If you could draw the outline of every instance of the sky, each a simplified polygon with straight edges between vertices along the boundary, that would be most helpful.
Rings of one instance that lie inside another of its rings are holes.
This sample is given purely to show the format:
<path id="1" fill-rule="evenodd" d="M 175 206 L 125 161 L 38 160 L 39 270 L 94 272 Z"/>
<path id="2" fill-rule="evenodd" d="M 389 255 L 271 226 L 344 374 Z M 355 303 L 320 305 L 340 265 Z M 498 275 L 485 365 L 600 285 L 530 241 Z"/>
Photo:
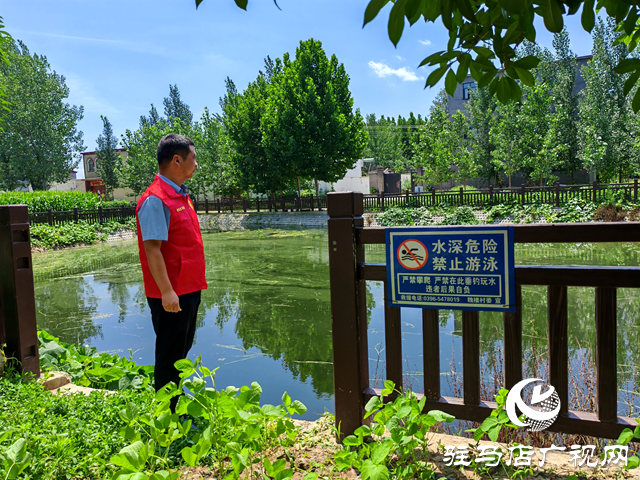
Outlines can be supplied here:
<path id="1" fill-rule="evenodd" d="M 389 6 L 373 21 L 362 29 L 363 15 L 369 0 L 278 0 L 279 10 L 272 0 L 249 0 L 247 11 L 239 9 L 233 0 L 204 0 L 197 10 L 193 0 L 0 0 L 0 13 L 10 34 L 25 43 L 32 53 L 46 56 L 53 70 L 64 76 L 70 91 L 68 103 L 84 107 L 84 117 L 79 123 L 87 151 L 93 151 L 103 126 L 100 115 L 107 116 L 118 138 L 128 129 L 136 130 L 140 116 L 148 114 L 151 103 L 163 114 L 162 100 L 169 95 L 169 85 L 177 84 L 183 101 L 189 105 L 196 118 L 200 118 L 206 106 L 211 112 L 220 112 L 219 99 L 225 92 L 225 77 L 230 77 L 240 91 L 255 79 L 267 55 L 281 58 L 286 51 L 293 55 L 300 41 L 312 38 L 320 40 L 327 55 L 335 54 L 348 73 L 354 105 L 363 115 L 408 116 L 410 112 L 425 116 L 442 85 L 424 89 L 429 70 L 417 67 L 424 57 L 446 48 L 447 32 L 440 22 L 425 24 L 422 20 L 409 29 L 408 23 L 396 49 L 387 37 L 387 23 Z M 566 19 L 573 51 L 579 56 L 591 53 L 592 37 L 581 28 L 578 15 Z M 539 21 L 537 43 L 544 47 L 552 48 L 552 36 Z M 79 179 L 85 175 L 79 164 Z"/>

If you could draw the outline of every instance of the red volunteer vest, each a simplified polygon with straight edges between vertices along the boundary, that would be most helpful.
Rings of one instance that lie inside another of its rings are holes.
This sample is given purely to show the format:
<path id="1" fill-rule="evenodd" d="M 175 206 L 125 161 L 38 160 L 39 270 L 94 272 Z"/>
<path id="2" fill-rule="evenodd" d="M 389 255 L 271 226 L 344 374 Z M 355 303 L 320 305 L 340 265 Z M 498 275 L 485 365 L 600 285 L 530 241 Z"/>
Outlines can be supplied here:
<path id="1" fill-rule="evenodd" d="M 139 224 L 138 211 L 145 200 L 151 195 L 158 197 L 170 211 L 170 221 L 167 241 L 162 241 L 161 250 L 170 282 L 177 295 L 182 295 L 205 289 L 207 285 L 205 278 L 205 265 L 203 244 L 197 215 L 189 198 L 176 192 L 172 187 L 156 175 L 155 180 L 139 199 L 136 209 L 139 253 L 143 275 L 146 296 L 152 298 L 162 298 L 161 292 L 150 271 Z"/>

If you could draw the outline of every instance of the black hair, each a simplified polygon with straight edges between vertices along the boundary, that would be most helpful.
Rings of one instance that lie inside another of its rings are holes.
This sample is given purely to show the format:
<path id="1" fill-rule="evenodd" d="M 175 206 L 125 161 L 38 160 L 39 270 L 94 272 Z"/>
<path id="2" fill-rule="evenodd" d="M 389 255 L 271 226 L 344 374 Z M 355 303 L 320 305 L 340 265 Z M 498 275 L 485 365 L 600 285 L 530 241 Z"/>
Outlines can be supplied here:
<path id="1" fill-rule="evenodd" d="M 189 138 L 183 135 L 175 134 L 168 134 L 161 139 L 158 145 L 157 152 L 157 157 L 158 165 L 161 167 L 163 163 L 170 162 L 176 154 L 180 155 L 184 160 L 190 152 L 190 146 L 194 146 L 194 142 Z"/>

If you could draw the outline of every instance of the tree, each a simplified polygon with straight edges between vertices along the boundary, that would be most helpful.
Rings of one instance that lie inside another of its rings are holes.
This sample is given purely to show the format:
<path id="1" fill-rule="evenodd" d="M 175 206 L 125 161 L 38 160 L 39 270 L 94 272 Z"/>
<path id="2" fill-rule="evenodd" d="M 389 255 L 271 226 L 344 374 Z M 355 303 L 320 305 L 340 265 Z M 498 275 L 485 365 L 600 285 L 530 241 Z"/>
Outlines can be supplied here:
<path id="1" fill-rule="evenodd" d="M 34 190 L 46 190 L 54 182 L 62 182 L 68 180 L 71 171 L 79 164 L 78 152 L 83 150 L 82 132 L 77 130 L 77 124 L 83 117 L 83 108 L 70 105 L 64 101 L 69 95 L 69 90 L 65 83 L 65 78 L 52 71 L 45 57 L 30 53 L 28 49 L 21 41 L 11 45 L 6 52 L 9 63 L 0 62 L 0 75 L 3 79 L 6 97 L 11 106 L 10 110 L 0 111 L 1 120 L 4 130 L 0 135 L 0 185 L 6 189 L 14 189 L 26 181 L 30 183 Z"/>
<path id="2" fill-rule="evenodd" d="M 491 96 L 488 87 L 476 89 L 472 94 L 467 105 L 468 121 L 470 134 L 469 135 L 469 144 L 471 151 L 471 160 L 476 167 L 479 176 L 487 179 L 488 183 L 499 181 L 498 171 L 493 160 L 493 153 L 495 146 L 492 142 L 490 132 L 495 110 L 497 106 L 495 99 Z"/>
<path id="3" fill-rule="evenodd" d="M 519 117 L 518 117 L 520 106 L 518 102 L 512 101 L 505 105 L 501 105 L 496 109 L 494 118 L 492 119 L 490 129 L 490 141 L 495 147 L 491 153 L 493 157 L 493 162 L 496 168 L 506 174 L 508 178 L 508 187 L 512 188 L 512 177 L 523 165 L 522 153 L 520 144 Z"/>
<path id="4" fill-rule="evenodd" d="M 401 129 L 397 128 L 394 119 L 391 117 L 386 118 L 382 116 L 376 121 L 376 114 L 370 114 L 365 117 L 365 122 L 368 136 L 368 140 L 363 155 L 366 158 L 374 158 L 376 165 L 388 168 L 397 168 L 404 163 L 403 150 L 400 139 Z"/>
<path id="5" fill-rule="evenodd" d="M 250 83 L 244 93 L 239 93 L 231 79 L 227 78 L 226 82 L 227 94 L 219 101 L 223 112 L 222 123 L 230 140 L 231 150 L 230 157 L 236 177 L 237 186 L 242 191 L 252 190 L 258 193 L 267 193 L 273 195 L 277 192 L 287 189 L 291 181 L 291 176 L 281 157 L 276 157 L 268 155 L 265 138 L 261 127 L 261 122 L 266 108 L 267 90 L 271 76 L 267 73 L 260 72 L 256 80 Z M 278 69 L 282 64 L 277 60 Z"/>
<path id="6" fill-rule="evenodd" d="M 451 125 L 447 112 L 436 106 L 431 111 L 429 119 L 425 126 L 419 130 L 418 140 L 414 144 L 415 154 L 413 167 L 417 168 L 424 167 L 424 178 L 428 183 L 439 184 L 442 191 L 442 184 L 450 179 L 454 173 L 453 166 L 456 160 L 456 155 L 459 145 L 459 140 Z"/>
<path id="7" fill-rule="evenodd" d="M 615 30 L 615 24 L 610 20 L 606 22 L 599 20 L 594 31 L 593 57 L 583 70 L 586 85 L 579 102 L 580 121 L 579 129 L 580 154 L 587 169 L 601 181 L 606 182 L 617 176 L 621 177 L 632 170 L 637 157 L 634 141 L 629 130 L 632 120 L 628 102 L 625 95 L 627 76 L 617 74 L 612 68 L 628 55 L 627 46 L 617 43 L 619 35 Z"/>
<path id="8" fill-rule="evenodd" d="M 273 75 L 267 89 L 266 107 L 261 123 L 268 157 L 281 157 L 285 167 L 285 172 L 297 181 L 300 194 L 300 179 L 316 179 L 316 193 L 318 193 L 317 181 L 334 182 L 342 178 L 348 169 L 352 168 L 363 152 L 366 145 L 367 136 L 359 109 L 353 110 L 353 101 L 349 88 L 349 76 L 334 54 L 328 59 L 320 42 L 311 39 L 301 42 L 296 51 L 295 59 L 291 61 L 288 54 L 284 55 L 282 68 Z"/>
<path id="9" fill-rule="evenodd" d="M 106 116 L 100 116 L 103 123 L 103 132 L 97 139 L 97 147 L 96 152 L 97 158 L 96 169 L 105 183 L 105 192 L 107 197 L 112 197 L 114 189 L 118 187 L 119 183 L 117 168 L 120 155 L 115 151 L 118 145 L 117 137 L 114 135 L 111 123 Z"/>
<path id="10" fill-rule="evenodd" d="M 490 96 L 496 95 L 503 105 L 511 99 L 519 102 L 522 97 L 522 90 L 518 81 L 530 87 L 536 82 L 531 70 L 537 66 L 539 60 L 535 55 L 519 59 L 515 50 L 525 40 L 535 43 L 536 35 L 535 19 L 541 17 L 548 32 L 559 33 L 564 29 L 564 15 L 574 15 L 581 11 L 581 22 L 584 29 L 590 33 L 595 26 L 596 10 L 603 8 L 621 33 L 621 41 L 628 45 L 630 51 L 635 50 L 640 40 L 639 6 L 625 0 L 589 0 L 554 0 L 543 2 L 537 0 L 509 1 L 483 0 L 472 2 L 465 0 L 432 1 L 427 0 L 370 0 L 364 14 L 364 25 L 372 21 L 388 3 L 392 3 L 388 21 L 388 37 L 396 47 L 405 28 L 405 18 L 412 27 L 422 17 L 425 23 L 442 21 L 449 34 L 447 49 L 433 54 L 423 60 L 420 65 L 436 67 L 427 78 L 426 86 L 433 87 L 445 76 L 445 88 L 452 97 L 458 83 L 463 83 L 470 72 L 480 88 L 489 87 Z M 624 59 L 617 63 L 616 69 L 617 73 L 631 73 L 632 80 L 625 94 L 640 80 L 640 59 Z M 640 88 L 634 95 L 632 106 L 634 112 L 640 111 Z M 239 7 L 246 10 L 248 0 L 235 0 Z M 195 0 L 196 8 L 204 0 Z M 504 74 L 499 74 L 501 68 Z"/>
<path id="11" fill-rule="evenodd" d="M 164 113 L 167 121 L 172 125 L 175 119 L 179 119 L 183 125 L 191 125 L 193 120 L 193 115 L 188 105 L 181 100 L 177 84 L 169 87 L 170 90 L 169 97 L 165 97 L 163 101 L 164 109 Z"/>
<path id="12" fill-rule="evenodd" d="M 162 119 L 159 115 L 155 106 L 151 103 L 151 108 L 148 117 L 142 116 L 140 118 L 140 128 L 147 126 L 155 125 L 159 123 Z"/>

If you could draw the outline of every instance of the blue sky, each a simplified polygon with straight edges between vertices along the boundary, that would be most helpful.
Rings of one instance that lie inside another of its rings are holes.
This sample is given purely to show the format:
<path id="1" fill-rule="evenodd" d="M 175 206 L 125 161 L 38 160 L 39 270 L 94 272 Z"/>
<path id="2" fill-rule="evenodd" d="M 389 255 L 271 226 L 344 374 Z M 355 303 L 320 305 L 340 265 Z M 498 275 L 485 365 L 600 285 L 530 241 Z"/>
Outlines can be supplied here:
<path id="1" fill-rule="evenodd" d="M 386 27 L 389 5 L 373 22 L 362 28 L 363 16 L 368 0 L 279 0 L 280 10 L 269 0 L 249 0 L 247 12 L 238 9 L 232 0 L 205 0 L 196 11 L 194 0 L 0 0 L 0 11 L 8 31 L 27 45 L 32 52 L 45 55 L 54 70 L 65 77 L 70 90 L 69 103 L 84 106 L 84 119 L 79 123 L 87 150 L 95 150 L 96 139 L 103 129 L 100 115 L 107 115 L 118 137 L 127 129 L 137 129 L 140 115 L 147 115 L 152 102 L 162 114 L 162 99 L 169 94 L 169 84 L 178 84 L 182 97 L 198 119 L 206 106 L 212 112 L 219 112 L 218 100 L 224 93 L 224 80 L 228 75 L 241 91 L 255 78 L 266 56 L 280 57 L 286 52 L 294 53 L 299 41 L 311 38 L 319 39 L 328 55 L 335 54 L 344 65 L 351 80 L 350 86 L 355 105 L 363 114 L 390 115 L 427 114 L 433 99 L 442 86 L 424 90 L 424 85 L 428 70 L 416 68 L 422 59 L 433 52 L 444 49 L 447 41 L 446 31 L 442 25 L 419 22 L 405 32 L 397 48 L 388 40 Z M 591 53 L 591 38 L 579 25 L 579 15 L 567 21 L 573 49 L 578 56 Z M 551 49 L 552 37 L 539 22 L 538 26 L 538 43 Z"/>

